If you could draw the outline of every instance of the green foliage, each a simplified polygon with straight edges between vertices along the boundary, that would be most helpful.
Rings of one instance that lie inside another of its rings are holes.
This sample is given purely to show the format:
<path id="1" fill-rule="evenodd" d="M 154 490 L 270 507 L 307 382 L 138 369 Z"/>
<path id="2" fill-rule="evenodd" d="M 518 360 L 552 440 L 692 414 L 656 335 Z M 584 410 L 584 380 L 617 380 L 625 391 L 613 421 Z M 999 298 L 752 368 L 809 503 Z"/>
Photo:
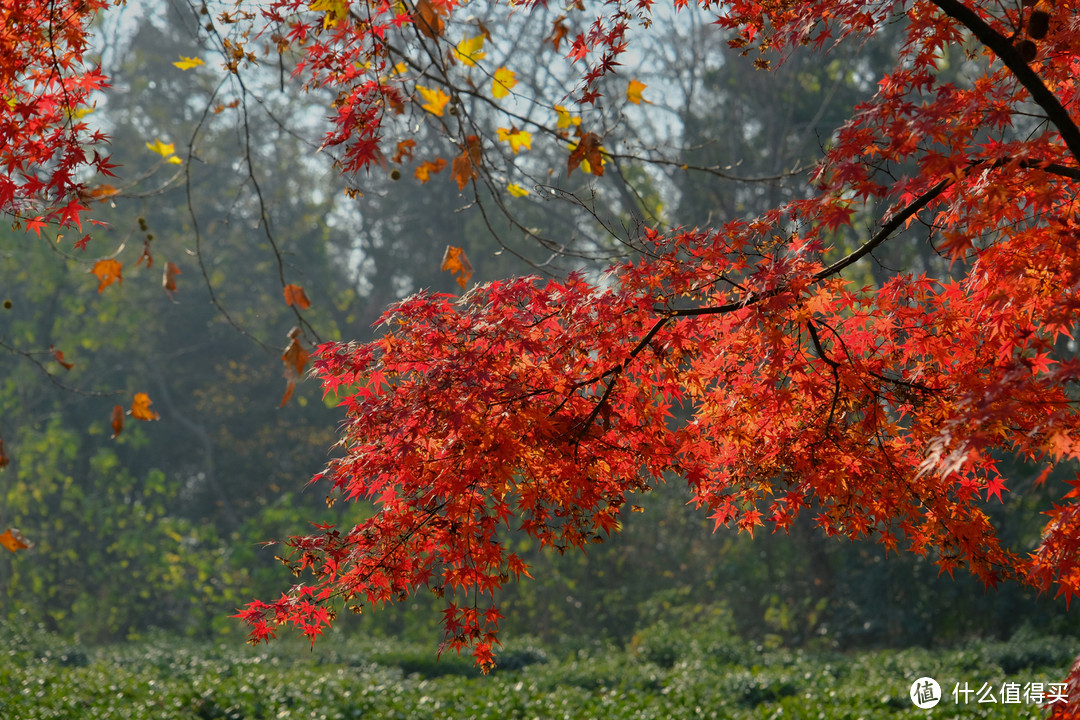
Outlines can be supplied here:
<path id="1" fill-rule="evenodd" d="M 437 718 L 513 719 L 596 718 L 623 720 L 634 718 L 803 718 L 819 720 L 888 720 L 912 717 L 914 711 L 907 694 L 912 680 L 925 674 L 938 678 L 944 691 L 944 717 L 1038 718 L 1031 705 L 956 706 L 949 695 L 954 682 L 1058 682 L 1070 662 L 1043 662 L 1040 650 L 1069 645 L 1064 638 L 1019 637 L 1015 643 L 982 643 L 945 651 L 909 650 L 842 654 L 826 652 L 766 651 L 746 644 L 739 648 L 742 664 L 698 653 L 695 649 L 731 641 L 725 628 L 698 631 L 699 644 L 677 650 L 678 660 L 666 669 L 645 658 L 639 647 L 624 650 L 612 645 L 569 651 L 552 650 L 530 640 L 504 651 L 503 661 L 529 656 L 530 661 L 485 677 L 462 671 L 459 661 L 444 656 L 448 670 L 415 667 L 419 646 L 384 641 L 342 642 L 312 650 L 288 641 L 270 648 L 183 642 L 163 634 L 138 643 L 92 648 L 81 648 L 24 621 L 0 625 L 10 649 L 0 657 L 0 716 L 33 720 L 62 717 L 71 720 L 206 720 L 292 718 L 433 720 Z M 1031 664 L 1014 673 L 1003 670 L 1003 657 L 1022 658 Z"/>
<path id="2" fill-rule="evenodd" d="M 81 633 L 87 639 L 119 638 L 147 626 L 168 625 L 179 629 L 208 627 L 213 617 L 240 602 L 235 590 L 244 583 L 244 570 L 230 568 L 221 541 L 213 529 L 170 514 L 180 495 L 179 482 L 152 468 L 139 478 L 123 466 L 116 450 L 93 443 L 55 418 L 44 426 L 22 426 L 16 439 L 21 453 L 13 473 L 6 477 L 6 520 L 32 537 L 36 547 L 22 555 L 4 559 L 9 567 L 3 590 L 9 614 L 31 615 L 31 620 Z"/>
<path id="3" fill-rule="evenodd" d="M 627 648 L 636 658 L 667 668 L 691 659 L 704 658 L 719 664 L 737 664 L 751 662 L 747 655 L 748 645 L 736 634 L 732 612 L 724 605 L 676 604 L 688 595 L 687 589 L 683 588 L 676 591 L 656 594 L 642 609 L 642 621 L 648 624 L 632 636 Z"/>
<path id="4" fill-rule="evenodd" d="M 1064 666 L 1072 662 L 1077 651 L 1076 642 L 1067 638 L 1058 636 L 1032 636 L 1025 633 L 1021 633 L 1006 642 L 987 644 L 978 644 L 974 646 L 987 661 L 1000 667 L 1004 674 L 1011 675 L 1042 667 Z"/>

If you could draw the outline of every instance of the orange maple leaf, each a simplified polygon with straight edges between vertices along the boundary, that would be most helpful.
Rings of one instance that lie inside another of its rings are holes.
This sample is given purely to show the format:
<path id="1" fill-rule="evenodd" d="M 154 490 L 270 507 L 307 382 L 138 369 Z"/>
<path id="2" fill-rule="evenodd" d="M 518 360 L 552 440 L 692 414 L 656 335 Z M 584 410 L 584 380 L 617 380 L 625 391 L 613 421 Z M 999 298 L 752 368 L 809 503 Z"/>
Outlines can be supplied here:
<path id="1" fill-rule="evenodd" d="M 479 176 L 477 168 L 481 165 L 482 149 L 479 137 L 475 135 L 469 135 L 466 140 L 466 146 L 463 150 L 462 154 L 453 160 L 451 172 L 459 187 L 459 190 L 463 190 L 470 180 Z"/>
<path id="2" fill-rule="evenodd" d="M 177 291 L 177 286 L 175 276 L 183 273 L 172 261 L 166 263 L 163 273 L 162 286 L 166 293 L 173 297 Z"/>
<path id="3" fill-rule="evenodd" d="M 154 261 L 150 249 L 150 241 L 144 241 L 144 247 L 142 253 L 136 262 L 136 266 L 140 266 L 144 259 L 147 261 L 147 268 L 152 267 Z"/>
<path id="4" fill-rule="evenodd" d="M 399 164 L 405 160 L 411 160 L 413 157 L 413 152 L 417 144 L 415 140 L 411 139 L 407 139 L 398 142 L 396 151 L 392 157 L 392 161 Z"/>
<path id="5" fill-rule="evenodd" d="M 422 183 L 427 183 L 432 174 L 436 174 L 442 171 L 446 166 L 446 161 L 442 158 L 437 158 L 433 161 L 426 161 L 417 166 L 414 172 L 415 177 Z"/>
<path id="6" fill-rule="evenodd" d="M 444 26 L 443 20 L 439 16 L 439 10 L 428 0 L 417 0 L 416 5 L 416 14 L 413 18 L 413 21 L 419 31 L 426 36 L 433 39 L 443 34 Z"/>
<path id="7" fill-rule="evenodd" d="M 287 381 L 287 386 L 279 407 L 283 407 L 290 399 L 294 391 L 296 383 L 302 375 L 310 358 L 309 354 L 299 342 L 300 328 L 293 328 L 288 335 L 290 342 L 281 358 L 285 367 L 284 376 Z"/>
<path id="8" fill-rule="evenodd" d="M 98 260 L 91 269 L 90 272 L 98 278 L 99 282 L 97 292 L 101 293 L 105 288 L 114 283 L 123 281 L 122 274 L 122 263 L 112 258 Z"/>
<path id="9" fill-rule="evenodd" d="M 629 83 L 626 93 L 627 101 L 634 104 L 640 104 L 643 102 L 648 103 L 650 102 L 642 97 L 642 93 L 648 85 L 636 79 L 632 79 Z"/>
<path id="10" fill-rule="evenodd" d="M 67 370 L 70 370 L 75 366 L 66 360 L 63 352 L 50 345 L 49 349 L 55 361 Z"/>
<path id="11" fill-rule="evenodd" d="M 111 425 L 113 432 L 112 438 L 114 439 L 122 432 L 124 425 L 124 410 L 122 405 L 115 405 L 112 410 L 111 415 Z"/>
<path id="12" fill-rule="evenodd" d="M 150 409 L 152 402 L 147 393 L 135 393 L 129 413 L 134 418 L 145 421 L 154 421 L 160 418 L 158 413 Z"/>
<path id="13" fill-rule="evenodd" d="M 96 199 L 100 202 L 105 202 L 109 198 L 120 193 L 120 190 L 114 186 L 109 184 L 101 184 L 84 190 L 82 194 L 89 199 Z"/>
<path id="14" fill-rule="evenodd" d="M 302 310 L 310 308 L 311 304 L 308 298 L 303 287 L 295 284 L 289 284 L 284 287 L 283 292 L 286 304 L 290 306 L 295 306 Z"/>
<path id="15" fill-rule="evenodd" d="M 552 32 L 544 39 L 553 45 L 555 51 L 558 52 L 561 44 L 567 35 L 570 29 L 564 21 L 567 19 L 567 15 L 560 15 L 553 23 Z"/>
<path id="16" fill-rule="evenodd" d="M 473 273 L 473 267 L 465 254 L 464 249 L 448 245 L 446 248 L 442 261 L 441 270 L 451 272 L 459 285 L 464 289 Z"/>
<path id="17" fill-rule="evenodd" d="M 0 535 L 0 545 L 6 548 L 13 553 L 17 552 L 24 549 L 29 549 L 33 545 L 16 529 L 10 528 Z"/>
<path id="18" fill-rule="evenodd" d="M 568 160 L 568 176 L 579 166 L 587 163 L 589 172 L 597 176 L 602 176 L 604 172 L 600 137 L 594 132 L 583 132 L 579 126 L 576 132 L 580 139 L 573 148 Z"/>

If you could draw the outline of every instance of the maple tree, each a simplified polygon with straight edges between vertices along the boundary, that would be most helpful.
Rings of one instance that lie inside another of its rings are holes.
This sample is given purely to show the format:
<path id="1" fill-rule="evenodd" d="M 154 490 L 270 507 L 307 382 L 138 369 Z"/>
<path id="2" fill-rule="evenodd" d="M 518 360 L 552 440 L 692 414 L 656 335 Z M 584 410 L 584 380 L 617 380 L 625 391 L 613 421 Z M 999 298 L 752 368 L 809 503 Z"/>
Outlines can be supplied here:
<path id="1" fill-rule="evenodd" d="M 822 531 L 932 555 L 945 572 L 964 565 L 989 585 L 1016 578 L 1070 598 L 1080 592 L 1076 492 L 1063 492 L 1035 553 L 1001 547 L 981 505 L 1008 490 L 997 468 L 1003 452 L 1053 467 L 1077 457 L 1073 383 L 1080 368 L 1068 347 L 1077 307 L 1075 187 L 1080 136 L 1073 120 L 1077 27 L 1070 3 L 1007 6 L 943 1 L 910 4 L 729 2 L 709 6 L 737 46 L 762 55 L 839 42 L 857 42 L 899 15 L 907 19 L 899 63 L 835 137 L 813 176 L 813 196 L 710 230 L 643 231 L 639 258 L 617 265 L 599 285 L 580 275 L 553 281 L 517 280 L 476 287 L 460 298 L 421 295 L 402 302 L 384 316 L 385 335 L 371 344 L 326 344 L 315 352 L 315 370 L 327 392 L 346 396 L 345 454 L 315 479 L 346 500 L 371 499 L 379 513 L 360 525 L 292 539 L 291 565 L 316 577 L 273 603 L 255 602 L 242 612 L 257 642 L 289 622 L 313 638 L 333 619 L 332 601 L 379 606 L 427 586 L 450 597 L 444 619 L 449 649 L 470 648 L 481 665 L 490 665 L 500 613 L 479 601 L 528 569 L 501 541 L 506 533 L 525 532 L 558 549 L 583 546 L 616 530 L 629 497 L 670 476 L 683 477 L 717 525 L 789 527 L 798 513 L 813 512 Z M 388 37 L 399 25 L 419 24 L 418 43 L 448 46 L 464 66 L 480 63 L 478 35 L 455 44 L 446 28 L 457 4 L 417 5 L 417 19 L 393 5 L 278 2 L 273 12 L 286 41 L 305 44 L 307 77 L 338 89 L 338 127 L 326 142 L 343 145 L 346 171 L 384 161 L 380 143 L 392 142 L 392 117 L 410 97 L 408 81 L 390 76 L 398 47 Z M 877 289 L 853 286 L 843 272 L 916 221 L 929 226 L 929 239 L 955 270 L 952 279 L 901 273 Z M 615 4 L 573 40 L 568 54 L 584 68 L 575 96 L 583 109 L 599 100 L 600 81 L 615 68 L 636 15 L 647 18 L 652 4 Z M 451 173 L 460 187 L 496 176 L 482 171 L 501 141 L 515 154 L 529 147 L 517 125 L 498 128 L 492 147 L 465 127 Z M 528 125 L 568 141 L 567 170 L 604 173 L 604 137 L 583 122 L 565 122 L 552 101 L 553 126 Z M 978 71 L 963 85 L 937 82 L 937 62 L 945 48 L 964 43 Z M 839 230 L 867 207 L 880 213 L 880 224 L 847 254 L 829 253 Z M 415 86 L 423 112 L 442 118 L 456 93 L 480 92 L 449 81 L 443 89 Z M 436 61 L 420 70 L 450 78 L 450 68 Z M 641 102 L 643 88 L 631 80 L 626 101 Z"/>
<path id="2" fill-rule="evenodd" d="M 353 528 L 319 526 L 314 534 L 290 539 L 289 567 L 314 576 L 272 602 L 255 601 L 239 613 L 258 643 L 289 623 L 314 640 L 334 619 L 336 607 L 382 606 L 426 587 L 445 598 L 446 649 L 470 650 L 483 668 L 492 666 L 500 616 L 494 597 L 501 586 L 529 572 L 504 539 L 522 532 L 559 551 L 586 546 L 616 532 L 633 496 L 678 476 L 716 525 L 783 530 L 808 512 L 826 535 L 865 539 L 930 557 L 948 574 L 963 566 L 988 585 L 1017 580 L 1070 600 L 1080 593 L 1080 519 L 1074 328 L 1080 301 L 1078 234 L 1080 22 L 1076 3 L 921 0 L 897 2 L 731 0 L 699 6 L 761 70 L 793 53 L 864 41 L 901 19 L 903 39 L 895 66 L 828 142 L 805 195 L 766 212 L 706 229 L 647 227 L 625 241 L 635 252 L 599 278 L 576 272 L 558 280 L 516 279 L 473 287 L 461 296 L 418 294 L 389 309 L 374 343 L 323 343 L 309 355 L 294 335 L 283 357 L 289 393 L 307 364 L 347 411 L 339 457 L 314 479 L 335 499 L 373 502 L 378 512 Z M 511 199 L 548 187 L 564 171 L 526 160 L 543 142 L 561 151 L 567 176 L 603 177 L 625 159 L 604 102 L 647 106 L 654 88 L 618 73 L 637 32 L 649 32 L 653 2 L 610 2 L 593 11 L 575 2 L 543 30 L 548 51 L 565 60 L 559 82 L 523 85 L 497 35 L 454 0 L 420 0 L 414 3 L 276 0 L 220 13 L 206 24 L 233 74 L 258 63 L 257 41 L 268 40 L 277 57 L 291 56 L 308 89 L 332 92 L 333 126 L 322 142 L 359 193 L 359 171 L 385 168 L 392 178 L 410 163 L 420 183 L 434 182 L 444 170 L 460 191 L 483 192 L 512 219 Z M 1061 483 L 1039 546 L 1032 551 L 1002 546 L 984 504 L 1004 501 L 1010 481 L 998 470 L 1004 456 L 1041 465 L 1040 482 Z M 862 286 L 850 277 L 875 251 L 918 226 L 951 272 L 939 278 L 920 271 L 896 274 L 878 286 Z M 42 206 L 32 218 L 12 199 L 5 206 L 37 230 L 40 222 L 78 223 L 84 209 L 70 175 L 61 175 L 49 196 L 32 183 L 23 193 Z M 61 112 L 45 122 L 63 130 L 52 152 L 93 142 Z M 472 268 L 460 248 L 448 248 L 443 264 L 465 286 Z M 441 131 L 443 147 L 418 147 L 411 128 L 418 119 Z M 967 57 L 962 78 L 943 81 L 944 58 L 958 49 Z M 286 302 L 299 313 L 309 305 L 302 287 L 281 281 Z M 466 112 L 465 97 L 492 109 L 487 122 Z M 121 276 L 103 265 L 99 291 Z M 168 161 L 176 151 L 156 140 L 151 149 Z M 177 68 L 197 71 L 200 65 L 183 56 Z"/>

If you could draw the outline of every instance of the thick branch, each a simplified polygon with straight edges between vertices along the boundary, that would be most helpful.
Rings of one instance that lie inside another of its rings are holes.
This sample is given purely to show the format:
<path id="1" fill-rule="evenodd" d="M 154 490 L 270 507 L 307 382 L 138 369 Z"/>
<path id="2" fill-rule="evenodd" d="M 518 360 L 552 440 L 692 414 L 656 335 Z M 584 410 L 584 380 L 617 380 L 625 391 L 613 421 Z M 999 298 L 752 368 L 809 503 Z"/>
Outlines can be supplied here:
<path id="1" fill-rule="evenodd" d="M 1074 158 L 1080 163 L 1080 130 L 1054 93 L 1046 87 L 1039 76 L 1022 58 L 1009 39 L 997 32 L 983 21 L 977 13 L 958 0 L 932 0 L 945 14 L 961 23 L 984 45 L 995 53 L 1031 95 L 1033 101 L 1045 111 L 1049 120 L 1058 130 L 1066 146 Z"/>

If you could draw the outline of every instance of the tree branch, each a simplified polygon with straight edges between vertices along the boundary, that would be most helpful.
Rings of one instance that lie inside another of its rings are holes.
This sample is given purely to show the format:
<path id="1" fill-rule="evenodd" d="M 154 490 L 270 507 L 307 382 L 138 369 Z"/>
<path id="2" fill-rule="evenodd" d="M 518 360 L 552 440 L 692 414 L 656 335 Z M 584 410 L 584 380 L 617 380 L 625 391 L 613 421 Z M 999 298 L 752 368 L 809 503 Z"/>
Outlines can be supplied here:
<path id="1" fill-rule="evenodd" d="M 958 0 L 930 0 L 947 15 L 962 24 L 985 46 L 996 54 L 1030 94 L 1033 101 L 1045 111 L 1049 120 L 1058 130 L 1068 150 L 1076 160 L 1080 163 L 1080 130 L 1055 94 L 1047 88 L 1040 77 L 1023 59 L 1010 40 L 989 26 L 971 9 Z"/>

